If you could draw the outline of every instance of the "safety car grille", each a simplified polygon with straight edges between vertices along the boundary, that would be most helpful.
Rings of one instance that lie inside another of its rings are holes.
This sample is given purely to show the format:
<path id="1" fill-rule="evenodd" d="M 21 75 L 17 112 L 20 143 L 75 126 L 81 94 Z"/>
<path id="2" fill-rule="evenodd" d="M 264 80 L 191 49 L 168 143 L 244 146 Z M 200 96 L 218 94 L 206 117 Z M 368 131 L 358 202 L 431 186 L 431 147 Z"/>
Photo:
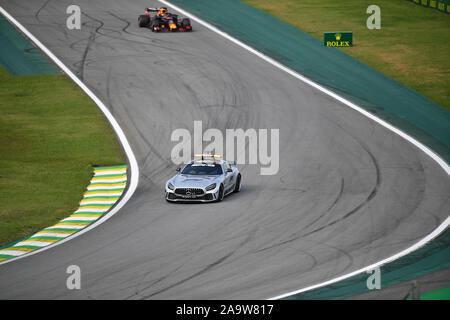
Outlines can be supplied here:
<path id="1" fill-rule="evenodd" d="M 189 195 L 187 194 L 196 195 L 203 195 L 204 193 L 203 189 L 199 188 L 176 188 L 175 191 L 176 194 L 183 195 Z"/>

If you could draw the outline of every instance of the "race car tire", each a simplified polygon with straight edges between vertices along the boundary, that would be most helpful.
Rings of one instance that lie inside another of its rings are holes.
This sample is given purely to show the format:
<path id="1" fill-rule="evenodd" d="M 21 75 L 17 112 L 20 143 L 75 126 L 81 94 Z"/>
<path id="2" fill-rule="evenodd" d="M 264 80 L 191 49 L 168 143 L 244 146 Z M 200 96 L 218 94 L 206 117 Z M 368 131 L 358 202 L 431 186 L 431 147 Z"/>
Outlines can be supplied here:
<path id="1" fill-rule="evenodd" d="M 140 17 L 139 15 L 138 21 L 139 27 L 147 27 L 150 21 L 150 20 L 149 16 L 145 15 L 141 15 Z"/>
<path id="2" fill-rule="evenodd" d="M 189 18 L 184 18 L 183 20 L 182 18 L 181 25 L 184 29 L 186 26 L 191 26 L 191 23 Z"/>
<path id="3" fill-rule="evenodd" d="M 224 198 L 224 188 L 222 184 L 219 189 L 219 191 L 217 201 L 218 202 L 222 201 Z"/>
<path id="4" fill-rule="evenodd" d="M 156 32 L 159 31 L 155 28 L 159 27 L 160 23 L 160 19 L 155 18 L 150 24 L 150 29 L 151 27 L 152 32 Z"/>
<path id="5" fill-rule="evenodd" d="M 235 187 L 233 192 L 236 193 L 238 193 L 241 189 L 241 175 L 239 174 L 236 180 Z"/>

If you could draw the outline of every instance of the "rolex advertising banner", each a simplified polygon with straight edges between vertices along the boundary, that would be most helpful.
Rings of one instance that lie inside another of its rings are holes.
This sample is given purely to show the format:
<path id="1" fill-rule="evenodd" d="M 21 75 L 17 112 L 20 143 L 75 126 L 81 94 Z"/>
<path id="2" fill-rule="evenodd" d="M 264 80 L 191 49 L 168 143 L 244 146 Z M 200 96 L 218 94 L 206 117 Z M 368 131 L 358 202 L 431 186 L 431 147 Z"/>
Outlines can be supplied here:
<path id="1" fill-rule="evenodd" d="M 331 47 L 351 47 L 353 44 L 353 36 L 352 32 L 348 31 L 344 31 L 342 32 L 324 32 L 324 46 Z"/>

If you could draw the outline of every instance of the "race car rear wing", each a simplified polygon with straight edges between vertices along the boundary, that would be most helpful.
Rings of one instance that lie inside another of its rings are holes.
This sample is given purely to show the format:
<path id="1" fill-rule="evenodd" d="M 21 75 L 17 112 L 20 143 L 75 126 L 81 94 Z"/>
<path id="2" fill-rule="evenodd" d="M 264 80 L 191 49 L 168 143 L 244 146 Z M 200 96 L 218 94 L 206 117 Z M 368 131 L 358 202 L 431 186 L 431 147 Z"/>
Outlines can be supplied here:
<path id="1" fill-rule="evenodd" d="M 167 12 L 167 8 L 166 7 L 162 7 L 160 8 L 146 8 L 147 11 L 153 12 L 157 12 L 161 9 L 166 9 Z"/>
<path id="2" fill-rule="evenodd" d="M 145 10 L 147 13 L 150 12 L 159 12 L 161 8 L 146 8 Z M 170 17 L 177 18 L 178 16 L 177 14 L 169 13 L 167 12 L 166 14 Z M 166 9 L 167 11 L 167 8 L 163 8 Z"/>

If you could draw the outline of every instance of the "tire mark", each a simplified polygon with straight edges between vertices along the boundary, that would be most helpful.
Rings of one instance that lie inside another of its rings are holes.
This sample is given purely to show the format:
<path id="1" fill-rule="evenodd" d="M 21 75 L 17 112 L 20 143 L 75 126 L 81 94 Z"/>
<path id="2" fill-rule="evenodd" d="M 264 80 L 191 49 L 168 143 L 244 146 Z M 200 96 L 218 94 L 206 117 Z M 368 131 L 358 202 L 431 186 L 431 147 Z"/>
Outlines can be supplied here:
<path id="1" fill-rule="evenodd" d="M 154 296 L 167 291 L 186 282 L 203 274 L 211 270 L 221 264 L 234 254 L 236 251 L 250 241 L 254 234 L 257 230 L 256 226 L 252 231 L 250 231 L 246 238 L 232 250 L 230 252 L 211 263 L 207 265 L 203 268 L 197 272 L 188 277 L 178 281 L 175 283 L 166 287 L 156 291 L 149 295 L 143 296 L 142 299 L 148 299 Z"/>
<path id="2" fill-rule="evenodd" d="M 47 23 L 42 22 L 39 17 L 40 12 L 48 5 L 51 0 L 47 0 L 36 12 L 34 16 L 35 16 L 36 20 L 38 20 L 40 23 L 45 24 Z"/>
<path id="3" fill-rule="evenodd" d="M 303 228 L 302 230 L 304 230 L 314 224 L 322 218 L 334 208 L 337 203 L 338 203 L 342 196 L 344 188 L 344 180 L 341 176 L 341 180 L 340 187 L 338 193 L 336 197 L 330 206 L 321 214 L 315 219 Z M 291 235 L 292 236 L 288 239 L 283 241 L 263 248 L 257 250 L 256 252 L 266 251 L 266 250 L 281 246 L 286 244 L 291 243 L 305 236 L 301 234 L 301 230 L 300 230 Z"/>
<path id="4" fill-rule="evenodd" d="M 378 163 L 374 156 L 367 147 L 360 142 L 361 147 L 366 151 L 370 158 L 374 166 L 376 173 L 376 179 L 375 184 L 373 188 L 370 193 L 365 200 L 364 200 L 358 205 L 356 207 L 345 214 L 340 218 L 325 225 L 321 227 L 315 229 L 301 236 L 306 237 L 310 235 L 323 230 L 339 222 L 341 222 L 348 218 L 365 206 L 374 198 L 378 191 L 381 183 L 381 177 L 380 168 Z"/>
<path id="5" fill-rule="evenodd" d="M 307 229 L 318 221 L 322 218 L 334 208 L 341 198 L 343 194 L 345 182 L 344 184 L 344 179 L 345 178 L 341 177 L 340 189 L 335 199 L 331 205 L 318 217 L 303 228 L 304 230 Z"/>

